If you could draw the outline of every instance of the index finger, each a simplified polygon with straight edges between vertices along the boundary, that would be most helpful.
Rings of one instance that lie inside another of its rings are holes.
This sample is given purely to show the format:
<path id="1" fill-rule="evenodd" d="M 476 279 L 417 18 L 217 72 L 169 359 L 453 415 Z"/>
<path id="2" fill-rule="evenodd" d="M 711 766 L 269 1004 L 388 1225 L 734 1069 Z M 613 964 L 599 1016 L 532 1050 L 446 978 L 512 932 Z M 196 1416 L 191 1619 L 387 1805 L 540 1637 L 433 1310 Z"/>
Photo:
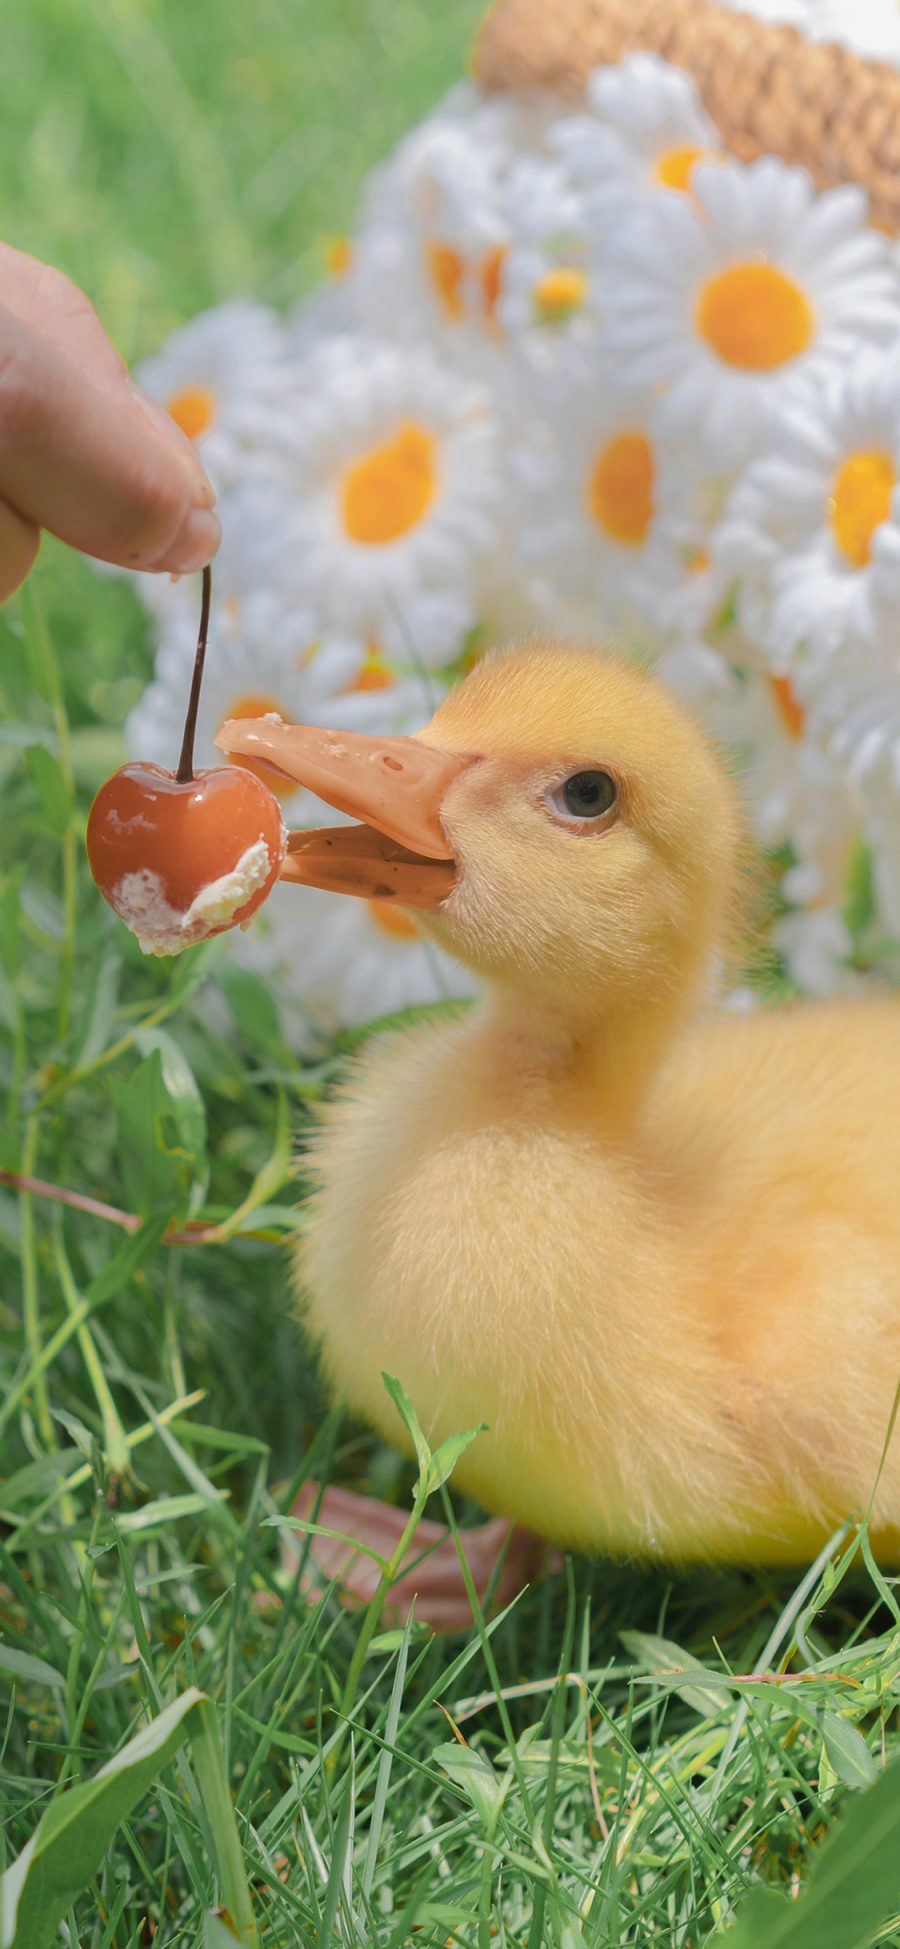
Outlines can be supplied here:
<path id="1" fill-rule="evenodd" d="M 215 495 L 192 449 L 183 450 L 139 403 L 128 384 L 98 383 L 88 372 L 78 371 L 49 339 L 0 308 L 0 496 L 29 521 L 89 555 L 132 569 L 151 568 L 182 572 L 202 566 L 215 552 L 221 533 L 211 509 Z"/>
<path id="2" fill-rule="evenodd" d="M 207 478 L 196 448 L 175 421 L 144 394 L 133 387 L 125 362 L 113 345 L 95 309 L 86 294 L 62 272 L 0 241 L 0 304 L 26 326 L 41 335 L 77 371 L 100 388 L 118 394 L 130 387 L 173 444 L 192 459 L 199 490 Z"/>

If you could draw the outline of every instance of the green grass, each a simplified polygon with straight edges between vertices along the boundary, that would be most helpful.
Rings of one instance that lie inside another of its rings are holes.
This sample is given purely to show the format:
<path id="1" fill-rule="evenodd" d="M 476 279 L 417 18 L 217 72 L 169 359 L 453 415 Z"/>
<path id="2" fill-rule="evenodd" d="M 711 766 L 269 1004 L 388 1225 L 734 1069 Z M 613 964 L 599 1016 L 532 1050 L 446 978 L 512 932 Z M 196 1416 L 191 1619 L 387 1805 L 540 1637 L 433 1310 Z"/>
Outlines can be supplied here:
<path id="1" fill-rule="evenodd" d="M 525 1593 L 505 1618 L 448 1642 L 346 1612 L 331 1595 L 315 1610 L 280 1579 L 278 1518 L 308 1474 L 369 1486 L 410 1506 L 412 1475 L 389 1451 L 327 1409 L 292 1311 L 286 1241 L 303 1211 L 289 1169 L 289 1142 L 342 1066 L 339 1048 L 302 1070 L 284 1048 L 269 995 L 251 976 L 230 974 L 214 946 L 163 972 L 144 960 L 94 894 L 82 852 L 86 805 L 118 754 L 119 727 L 148 673 L 146 633 L 132 592 L 47 546 L 28 594 L 0 617 L 0 1052 L 5 1100 L 0 1165 L 121 1206 L 146 1220 L 131 1238 L 96 1217 L 0 1189 L 0 1344 L 5 1386 L 0 1452 L 1 1830 L 7 1860 L 25 1844 L 54 1792 L 89 1777 L 159 1707 L 195 1683 L 212 1697 L 263 1944 L 588 1945 L 705 1943 L 758 1879 L 791 1892 L 834 1818 L 896 1752 L 900 1641 L 894 1586 L 868 1567 L 854 1537 L 805 1583 L 735 1572 L 680 1575 L 578 1560 Z M 363 170 L 458 72 L 476 13 L 474 0 L 260 0 L 251 8 L 160 0 L 11 0 L 4 12 L 0 181 L 8 238 L 64 266 L 91 294 L 129 358 L 204 304 L 243 290 L 286 303 L 316 274 L 323 235 L 347 225 Z M 92 1949 L 199 1944 L 215 1902 L 217 1817 L 196 1768 L 173 1762 L 119 1828 L 105 1864 L 68 1916 L 68 1942 Z M 223 1228 L 219 1243 L 172 1245 L 161 1234 L 192 1219 Z M 689 1651 L 705 1670 L 671 1673 Z M 900 1944 L 896 1918 L 879 1940 Z"/>

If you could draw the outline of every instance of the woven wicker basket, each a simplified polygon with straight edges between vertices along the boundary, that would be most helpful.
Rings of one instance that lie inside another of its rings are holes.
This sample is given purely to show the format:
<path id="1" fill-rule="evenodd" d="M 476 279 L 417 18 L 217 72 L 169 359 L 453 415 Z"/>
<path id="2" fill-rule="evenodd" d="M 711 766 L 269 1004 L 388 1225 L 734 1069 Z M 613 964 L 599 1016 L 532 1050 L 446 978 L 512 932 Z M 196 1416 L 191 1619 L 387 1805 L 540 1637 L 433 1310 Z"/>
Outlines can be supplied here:
<path id="1" fill-rule="evenodd" d="M 867 60 L 839 46 L 811 43 L 795 30 L 722 9 L 711 0 L 495 0 L 479 34 L 474 57 L 475 75 L 486 90 L 545 87 L 570 98 L 579 95 L 593 66 L 614 62 L 633 49 L 652 49 L 692 74 L 706 108 L 732 152 L 744 161 L 769 153 L 804 166 L 821 189 L 854 182 L 868 191 L 873 222 L 891 232 L 900 231 L 900 71 L 887 64 Z"/>

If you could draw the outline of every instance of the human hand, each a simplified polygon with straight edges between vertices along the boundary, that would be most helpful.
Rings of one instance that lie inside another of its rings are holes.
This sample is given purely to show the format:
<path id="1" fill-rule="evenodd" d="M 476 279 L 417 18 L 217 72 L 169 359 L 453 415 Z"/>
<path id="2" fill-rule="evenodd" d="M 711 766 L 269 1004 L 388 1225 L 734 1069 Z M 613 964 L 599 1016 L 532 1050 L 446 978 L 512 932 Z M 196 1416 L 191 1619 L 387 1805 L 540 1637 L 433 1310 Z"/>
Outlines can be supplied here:
<path id="1" fill-rule="evenodd" d="M 83 553 L 131 569 L 186 573 L 206 565 L 220 543 L 220 526 L 212 510 L 216 496 L 193 445 L 164 411 L 134 385 L 87 298 L 63 274 L 4 244 L 0 244 L 0 602 L 22 583 L 34 561 L 44 528 Z"/>

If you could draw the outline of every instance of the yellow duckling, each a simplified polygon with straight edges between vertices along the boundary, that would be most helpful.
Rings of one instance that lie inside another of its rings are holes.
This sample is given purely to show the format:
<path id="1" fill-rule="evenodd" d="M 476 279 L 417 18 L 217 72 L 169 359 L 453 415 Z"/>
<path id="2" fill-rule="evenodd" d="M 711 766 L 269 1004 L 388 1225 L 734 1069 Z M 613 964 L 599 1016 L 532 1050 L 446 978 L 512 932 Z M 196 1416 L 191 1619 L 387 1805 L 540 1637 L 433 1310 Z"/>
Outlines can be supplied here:
<path id="1" fill-rule="evenodd" d="M 278 765 L 366 823 L 298 837 L 287 877 L 415 906 L 434 940 L 484 979 L 485 999 L 461 1020 L 409 1030 L 365 1055 L 329 1114 L 310 1162 L 317 1188 L 303 1266 L 307 1316 L 335 1390 L 391 1440 L 401 1432 L 380 1373 L 400 1376 L 432 1440 L 483 1421 L 489 1428 L 466 1451 L 456 1479 L 484 1504 L 567 1546 L 674 1558 L 786 1561 L 809 1557 L 844 1513 L 865 1507 L 877 1481 L 900 1364 L 900 1008 L 889 1000 L 716 1017 L 707 1000 L 741 889 L 742 828 L 734 788 L 694 722 L 653 678 L 598 652 L 538 643 L 486 658 L 413 740 L 351 737 L 264 722 L 224 726 L 222 746 Z M 900 1530 L 900 1446 L 882 1470 L 874 1507 L 876 1531 Z"/>

